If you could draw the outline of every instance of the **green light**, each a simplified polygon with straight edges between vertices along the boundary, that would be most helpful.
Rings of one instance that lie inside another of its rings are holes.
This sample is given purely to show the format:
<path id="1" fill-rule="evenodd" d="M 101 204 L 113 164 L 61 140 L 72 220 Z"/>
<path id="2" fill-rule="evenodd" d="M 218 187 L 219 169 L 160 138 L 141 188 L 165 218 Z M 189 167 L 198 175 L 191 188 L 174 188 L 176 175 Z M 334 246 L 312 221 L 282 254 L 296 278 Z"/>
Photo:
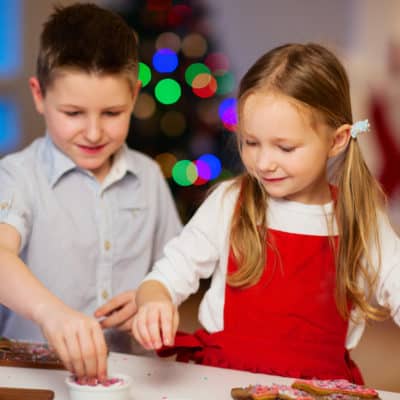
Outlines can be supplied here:
<path id="1" fill-rule="evenodd" d="M 196 165 L 192 162 L 188 160 L 182 160 L 177 162 L 174 166 L 172 170 L 172 176 L 174 180 L 178 185 L 183 186 L 189 186 L 195 182 L 198 176 Z"/>
<path id="2" fill-rule="evenodd" d="M 186 69 L 185 74 L 185 79 L 188 84 L 188 85 L 192 86 L 192 83 L 196 76 L 202 73 L 205 74 L 211 74 L 210 70 L 205 64 L 201 63 L 196 63 L 192 64 Z"/>
<path id="3" fill-rule="evenodd" d="M 217 94 L 220 95 L 224 95 L 229 93 L 233 91 L 235 83 L 234 77 L 232 73 L 231 72 L 227 72 L 221 75 L 215 75 L 215 77 L 217 81 Z"/>
<path id="4" fill-rule="evenodd" d="M 155 96 L 160 103 L 167 104 L 172 104 L 177 102 L 181 96 L 181 88 L 178 82 L 172 79 L 168 78 L 166 79 L 160 80 L 157 84 L 155 88 Z"/>
<path id="5" fill-rule="evenodd" d="M 151 70 L 145 63 L 140 62 L 139 65 L 138 79 L 141 81 L 142 85 L 142 87 L 145 87 L 151 80 L 152 75 Z"/>

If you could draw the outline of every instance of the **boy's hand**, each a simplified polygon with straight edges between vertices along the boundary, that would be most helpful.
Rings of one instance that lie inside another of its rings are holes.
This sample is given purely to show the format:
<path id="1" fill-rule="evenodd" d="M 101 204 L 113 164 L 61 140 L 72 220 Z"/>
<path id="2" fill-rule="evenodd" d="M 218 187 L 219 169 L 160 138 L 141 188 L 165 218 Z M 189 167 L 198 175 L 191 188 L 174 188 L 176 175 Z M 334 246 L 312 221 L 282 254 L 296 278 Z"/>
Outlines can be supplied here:
<path id="1" fill-rule="evenodd" d="M 81 313 L 71 309 L 60 302 L 59 304 L 41 305 L 38 309 L 34 319 L 40 326 L 44 335 L 50 344 L 55 350 L 62 361 L 66 368 L 83 381 L 88 383 L 95 382 L 97 378 L 100 382 L 107 378 L 107 349 L 105 339 L 101 328 L 99 324 L 96 320 Z"/>
<path id="2" fill-rule="evenodd" d="M 105 304 L 97 309 L 94 314 L 96 318 L 103 318 L 100 323 L 100 324 L 103 329 L 110 328 L 115 328 L 121 331 L 126 331 L 130 332 L 132 324 L 132 319 L 137 311 L 137 307 L 135 301 L 136 293 L 135 289 L 118 294 Z"/>
<path id="3" fill-rule="evenodd" d="M 179 322 L 179 315 L 176 306 L 170 301 L 157 301 L 149 302 L 142 305 L 133 319 L 132 328 L 132 332 L 137 341 L 147 350 L 158 349 L 164 345 L 169 346 L 173 345 Z"/>

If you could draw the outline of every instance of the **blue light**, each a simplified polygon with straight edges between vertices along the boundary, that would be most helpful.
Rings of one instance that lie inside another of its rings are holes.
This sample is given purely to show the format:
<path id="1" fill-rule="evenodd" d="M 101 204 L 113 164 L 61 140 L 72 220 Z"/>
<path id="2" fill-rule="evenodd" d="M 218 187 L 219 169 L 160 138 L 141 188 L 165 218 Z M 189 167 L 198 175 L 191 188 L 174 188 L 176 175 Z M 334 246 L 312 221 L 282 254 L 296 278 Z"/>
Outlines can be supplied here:
<path id="1" fill-rule="evenodd" d="M 4 98 L 0 98 L 0 154 L 3 155 L 10 152 L 15 151 L 19 145 L 21 140 L 21 131 L 19 109 L 17 105 L 12 99 L 3 97 Z"/>
<path id="2" fill-rule="evenodd" d="M 22 17 L 22 9 L 21 0 L 0 0 L 0 79 L 8 79 L 17 75 L 21 69 L 22 63 L 22 30 L 23 26 Z"/>
<path id="3" fill-rule="evenodd" d="M 212 154 L 205 154 L 198 158 L 199 161 L 204 162 L 208 165 L 211 171 L 211 175 L 209 179 L 214 179 L 218 177 L 221 172 L 222 167 L 220 161 L 217 157 Z"/>
<path id="4" fill-rule="evenodd" d="M 173 72 L 177 68 L 178 64 L 178 59 L 177 55 L 173 50 L 166 48 L 162 48 L 157 51 L 154 55 L 152 60 L 154 68 L 161 73 L 168 73 Z"/>

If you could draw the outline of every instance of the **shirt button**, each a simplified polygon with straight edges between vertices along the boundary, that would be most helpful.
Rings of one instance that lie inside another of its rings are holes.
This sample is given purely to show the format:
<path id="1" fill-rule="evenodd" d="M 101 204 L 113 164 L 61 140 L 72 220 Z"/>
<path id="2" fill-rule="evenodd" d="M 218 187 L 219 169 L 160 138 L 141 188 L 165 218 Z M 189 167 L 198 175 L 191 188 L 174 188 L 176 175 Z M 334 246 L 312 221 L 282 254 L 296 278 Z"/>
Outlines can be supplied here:
<path id="1" fill-rule="evenodd" d="M 109 296 L 109 295 L 108 291 L 104 289 L 102 292 L 102 298 L 105 300 L 107 300 Z"/>
<path id="2" fill-rule="evenodd" d="M 106 251 L 110 250 L 111 246 L 111 244 L 107 239 L 104 243 L 104 248 Z"/>

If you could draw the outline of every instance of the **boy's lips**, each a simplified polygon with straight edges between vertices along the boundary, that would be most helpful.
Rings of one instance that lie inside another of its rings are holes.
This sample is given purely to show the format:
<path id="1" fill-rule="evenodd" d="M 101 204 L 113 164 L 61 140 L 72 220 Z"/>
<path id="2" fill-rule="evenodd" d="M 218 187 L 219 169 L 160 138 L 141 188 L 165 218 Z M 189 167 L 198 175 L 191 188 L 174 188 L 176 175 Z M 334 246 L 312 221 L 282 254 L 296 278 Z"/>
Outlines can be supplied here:
<path id="1" fill-rule="evenodd" d="M 101 151 L 106 145 L 107 144 L 101 144 L 103 145 L 93 146 L 77 145 L 79 148 L 80 149 L 86 153 L 91 154 L 95 154 Z"/>

